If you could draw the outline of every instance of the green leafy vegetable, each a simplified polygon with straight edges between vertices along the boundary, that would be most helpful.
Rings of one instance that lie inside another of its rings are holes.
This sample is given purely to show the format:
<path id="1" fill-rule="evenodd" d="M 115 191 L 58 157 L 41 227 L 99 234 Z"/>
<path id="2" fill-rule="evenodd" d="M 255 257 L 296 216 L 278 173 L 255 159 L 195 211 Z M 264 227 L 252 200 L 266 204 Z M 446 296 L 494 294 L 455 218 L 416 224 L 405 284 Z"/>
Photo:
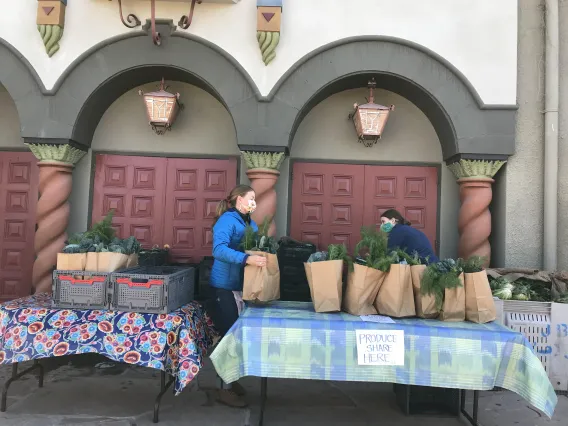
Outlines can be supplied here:
<path id="1" fill-rule="evenodd" d="M 487 259 L 485 257 L 477 256 L 470 256 L 467 260 L 461 259 L 458 260 L 462 267 L 464 273 L 475 273 L 480 272 L 484 270 L 483 266 Z"/>
<path id="2" fill-rule="evenodd" d="M 357 245 L 355 249 L 355 256 L 361 256 L 362 253 L 365 253 L 364 258 L 366 266 L 386 272 L 390 269 L 390 264 L 395 263 L 392 254 L 388 254 L 388 235 L 381 231 L 377 231 L 375 226 L 361 227 L 361 240 Z"/>
<path id="3" fill-rule="evenodd" d="M 435 297 L 437 309 L 441 310 L 444 300 L 445 290 L 463 286 L 460 277 L 463 270 L 459 262 L 452 259 L 444 259 L 442 261 L 428 265 L 422 277 L 421 284 L 421 293 L 428 295 L 432 295 Z"/>
<path id="4" fill-rule="evenodd" d="M 256 233 L 253 228 L 249 225 L 246 226 L 243 238 L 240 246 L 245 251 L 259 251 L 274 254 L 276 254 L 279 246 L 277 241 L 272 237 L 268 235 L 270 225 L 272 221 L 272 217 L 266 217 Z"/>

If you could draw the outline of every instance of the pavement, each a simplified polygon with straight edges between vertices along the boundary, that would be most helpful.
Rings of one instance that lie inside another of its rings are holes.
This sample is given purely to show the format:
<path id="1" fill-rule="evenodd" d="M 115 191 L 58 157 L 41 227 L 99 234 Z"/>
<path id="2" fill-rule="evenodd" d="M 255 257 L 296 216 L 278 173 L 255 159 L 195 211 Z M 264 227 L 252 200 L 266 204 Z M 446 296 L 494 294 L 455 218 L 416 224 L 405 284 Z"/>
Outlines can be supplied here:
<path id="1" fill-rule="evenodd" d="M 38 388 L 37 379 L 32 373 L 13 383 L 9 390 L 7 412 L 0 414 L 0 426 L 152 426 L 153 403 L 159 391 L 160 375 L 156 370 L 119 364 L 109 370 L 94 367 L 101 359 L 78 356 L 63 358 L 48 365 L 43 389 Z M 264 426 L 331 426 L 340 425 L 361 426 L 365 425 L 398 426 L 458 426 L 466 424 L 463 420 L 454 417 L 434 415 L 421 415 L 405 416 L 397 406 L 391 384 L 357 383 L 290 380 L 268 380 L 268 396 Z M 250 405 L 248 409 L 231 409 L 215 402 L 215 373 L 210 361 L 206 359 L 206 364 L 196 380 L 176 398 L 170 389 L 162 399 L 159 426 L 183 425 L 216 426 L 256 426 L 258 421 L 260 382 L 259 378 L 246 378 L 241 382 L 247 391 L 247 399 Z M 512 392 L 500 391 L 496 392 L 482 392 L 480 397 L 479 422 L 482 426 L 568 426 L 568 398 L 561 395 L 552 421 L 531 407 L 521 398 Z M 10 376 L 11 366 L 0 366 L 0 384 Z"/>

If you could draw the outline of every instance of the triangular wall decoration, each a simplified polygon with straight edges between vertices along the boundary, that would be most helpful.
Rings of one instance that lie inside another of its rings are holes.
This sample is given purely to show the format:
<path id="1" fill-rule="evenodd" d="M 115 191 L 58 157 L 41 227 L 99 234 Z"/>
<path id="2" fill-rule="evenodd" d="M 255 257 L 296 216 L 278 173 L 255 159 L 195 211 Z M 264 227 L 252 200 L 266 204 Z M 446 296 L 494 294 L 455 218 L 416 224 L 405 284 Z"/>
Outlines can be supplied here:
<path id="1" fill-rule="evenodd" d="M 262 13 L 263 16 L 267 22 L 270 22 L 274 16 L 276 14 L 274 13 Z"/>
<path id="2" fill-rule="evenodd" d="M 46 15 L 50 15 L 50 14 L 54 9 L 54 7 L 42 7 L 42 8 Z"/>

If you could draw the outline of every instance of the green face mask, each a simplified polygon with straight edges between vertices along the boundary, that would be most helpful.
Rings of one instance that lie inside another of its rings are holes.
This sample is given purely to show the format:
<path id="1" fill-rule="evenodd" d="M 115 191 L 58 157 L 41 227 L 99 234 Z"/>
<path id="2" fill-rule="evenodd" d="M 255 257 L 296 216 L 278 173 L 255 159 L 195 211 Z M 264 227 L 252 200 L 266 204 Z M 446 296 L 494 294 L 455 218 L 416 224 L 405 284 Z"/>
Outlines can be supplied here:
<path id="1" fill-rule="evenodd" d="M 380 226 L 380 228 L 383 232 L 390 233 L 394 226 L 392 223 L 393 222 L 386 222 Z"/>

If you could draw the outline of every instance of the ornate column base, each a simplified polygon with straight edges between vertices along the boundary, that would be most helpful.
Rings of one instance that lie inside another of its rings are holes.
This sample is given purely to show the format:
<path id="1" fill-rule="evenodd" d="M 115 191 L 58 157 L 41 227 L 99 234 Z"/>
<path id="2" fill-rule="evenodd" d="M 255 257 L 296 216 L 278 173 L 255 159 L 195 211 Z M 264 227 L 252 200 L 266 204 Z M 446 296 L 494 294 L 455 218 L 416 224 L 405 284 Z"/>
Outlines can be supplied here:
<path id="1" fill-rule="evenodd" d="M 70 207 L 68 201 L 72 188 L 72 172 L 75 164 L 86 153 L 68 145 L 37 145 L 29 144 L 30 149 L 39 160 L 39 189 L 40 197 L 37 204 L 37 228 L 34 243 L 36 258 L 33 268 L 32 282 L 35 292 L 52 292 L 52 272 L 57 262 L 57 254 L 64 248 L 67 237 L 66 230 L 69 221 Z"/>
<path id="2" fill-rule="evenodd" d="M 449 167 L 455 175 L 460 186 L 460 197 L 461 205 L 458 220 L 459 239 L 458 256 L 466 260 L 472 256 L 480 256 L 485 258 L 485 268 L 489 265 L 491 254 L 491 247 L 489 241 L 489 237 L 491 233 L 491 215 L 489 208 L 492 198 L 492 185 L 494 181 L 493 177 L 503 165 L 504 161 L 489 161 L 461 160 L 456 163 L 450 164 Z"/>

